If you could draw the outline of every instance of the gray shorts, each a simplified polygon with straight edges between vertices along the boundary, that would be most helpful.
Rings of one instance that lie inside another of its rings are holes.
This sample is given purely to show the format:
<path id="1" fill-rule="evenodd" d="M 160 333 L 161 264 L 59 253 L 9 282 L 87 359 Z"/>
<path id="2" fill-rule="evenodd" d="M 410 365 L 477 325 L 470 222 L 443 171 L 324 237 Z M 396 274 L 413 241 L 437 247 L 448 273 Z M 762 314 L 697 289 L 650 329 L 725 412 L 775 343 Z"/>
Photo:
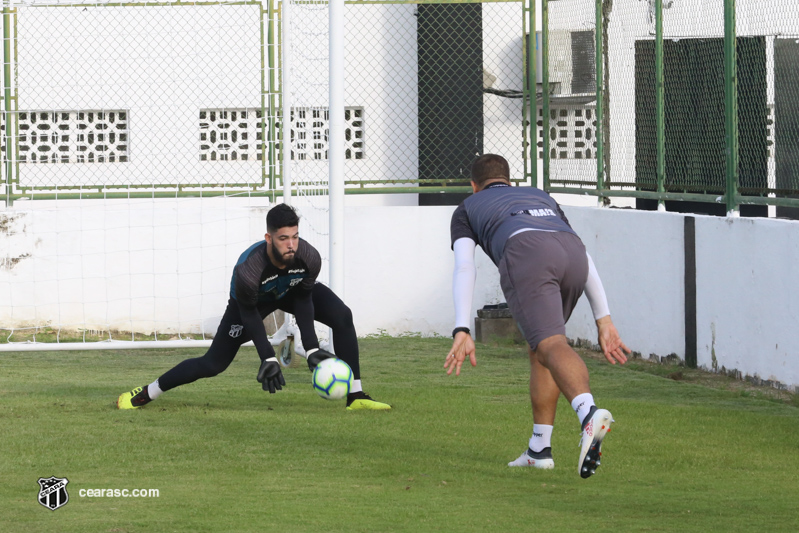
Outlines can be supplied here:
<path id="1" fill-rule="evenodd" d="M 588 265 L 585 248 L 581 240 L 574 234 L 563 232 L 525 231 L 510 238 L 506 244 L 503 256 L 499 264 L 500 283 L 511 313 L 531 348 L 535 349 L 542 340 L 554 335 L 565 335 L 565 325 L 584 289 L 588 274 Z"/>

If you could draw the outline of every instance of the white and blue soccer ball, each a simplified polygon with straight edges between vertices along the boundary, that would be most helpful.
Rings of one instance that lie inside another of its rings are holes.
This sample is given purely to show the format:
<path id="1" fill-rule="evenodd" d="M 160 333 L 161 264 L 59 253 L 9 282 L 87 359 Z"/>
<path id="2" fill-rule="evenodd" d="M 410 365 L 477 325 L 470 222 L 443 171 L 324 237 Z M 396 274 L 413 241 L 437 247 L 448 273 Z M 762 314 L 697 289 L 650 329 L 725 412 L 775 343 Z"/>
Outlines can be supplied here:
<path id="1" fill-rule="evenodd" d="M 352 370 L 347 363 L 340 359 L 336 358 L 330 358 L 324 360 L 316 366 L 312 377 L 313 389 L 323 398 L 331 400 L 335 400 L 345 398 L 349 392 L 352 384 L 353 376 Z"/>

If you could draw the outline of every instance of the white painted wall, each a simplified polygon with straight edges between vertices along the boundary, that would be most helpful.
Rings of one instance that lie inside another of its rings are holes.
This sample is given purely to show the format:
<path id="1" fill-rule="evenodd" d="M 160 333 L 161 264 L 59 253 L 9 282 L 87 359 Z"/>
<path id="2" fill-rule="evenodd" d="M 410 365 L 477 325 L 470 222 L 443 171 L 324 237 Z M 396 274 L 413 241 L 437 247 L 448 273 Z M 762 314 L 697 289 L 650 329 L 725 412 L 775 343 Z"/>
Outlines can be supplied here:
<path id="1" fill-rule="evenodd" d="M 202 200 L 132 200 L 67 202 L 17 201 L 13 207 L 0 212 L 0 328 L 16 328 L 34 325 L 81 329 L 136 331 L 213 333 L 224 309 L 232 268 L 240 254 L 252 243 L 263 238 L 266 208 L 264 199 L 217 198 Z"/>
<path id="2" fill-rule="evenodd" d="M 348 208 L 346 215 L 346 260 L 345 299 L 353 310 L 359 335 L 384 331 L 390 334 L 417 332 L 427 335 L 435 334 L 448 336 L 452 332 L 454 317 L 451 290 L 452 271 L 454 263 L 450 245 L 449 226 L 453 207 L 366 207 Z M 475 293 L 474 308 L 503 301 L 496 268 L 482 251 L 477 251 L 478 283 Z"/>
<path id="3" fill-rule="evenodd" d="M 683 217 L 677 214 L 615 209 L 606 209 L 563 206 L 563 208 L 573 227 L 581 237 L 596 266 L 605 287 L 612 317 L 628 346 L 646 356 L 652 353 L 663 356 L 674 352 L 684 358 L 684 281 Z M 567 327 L 569 337 L 588 339 L 596 343 L 596 332 L 591 311 L 586 299 L 582 297 Z"/>
<path id="4" fill-rule="evenodd" d="M 705 367 L 740 371 L 744 375 L 756 375 L 765 380 L 774 380 L 795 385 L 799 384 L 799 342 L 796 335 L 799 330 L 799 267 L 799 223 L 793 221 L 754 219 L 720 219 L 712 217 L 696 217 L 697 260 L 697 289 L 698 363 Z"/>
<path id="5" fill-rule="evenodd" d="M 49 323 L 83 327 L 158 328 L 159 332 L 198 331 L 213 334 L 225 305 L 232 266 L 245 247 L 262 238 L 267 204 L 263 199 L 222 199 L 83 202 L 18 202 L 0 212 L 0 328 Z M 799 387 L 799 289 L 796 284 L 799 255 L 799 222 L 767 219 L 696 217 L 698 364 Z M 411 332 L 448 336 L 453 326 L 451 287 L 453 259 L 449 241 L 449 223 L 453 207 L 383 206 L 366 205 L 356 197 L 345 210 L 345 300 L 353 310 L 358 334 Z M 594 259 L 607 291 L 612 316 L 629 347 L 643 355 L 685 354 L 683 214 L 565 206 L 565 212 Z M 478 281 L 473 308 L 503 301 L 496 268 L 482 252 L 477 252 Z M 595 340 L 595 330 L 589 306 L 583 298 L 566 328 L 569 337 Z"/>
<path id="6" fill-rule="evenodd" d="M 524 82 L 523 50 L 524 46 L 524 15 L 519 2 L 507 3 L 482 3 L 483 43 L 483 71 L 497 76 L 492 88 L 502 90 L 522 90 Z M 483 99 L 484 126 L 483 153 L 499 153 L 507 158 L 512 176 L 521 178 L 524 172 L 522 107 L 524 103 L 522 98 L 507 98 L 485 92 Z"/>
<path id="7" fill-rule="evenodd" d="M 347 180 L 418 179 L 418 136 L 417 29 L 415 11 L 417 6 L 412 4 L 386 5 L 362 4 L 347 4 L 346 9 L 345 34 L 346 40 L 345 105 L 363 107 L 365 115 L 365 157 L 360 160 L 345 160 L 345 175 Z"/>

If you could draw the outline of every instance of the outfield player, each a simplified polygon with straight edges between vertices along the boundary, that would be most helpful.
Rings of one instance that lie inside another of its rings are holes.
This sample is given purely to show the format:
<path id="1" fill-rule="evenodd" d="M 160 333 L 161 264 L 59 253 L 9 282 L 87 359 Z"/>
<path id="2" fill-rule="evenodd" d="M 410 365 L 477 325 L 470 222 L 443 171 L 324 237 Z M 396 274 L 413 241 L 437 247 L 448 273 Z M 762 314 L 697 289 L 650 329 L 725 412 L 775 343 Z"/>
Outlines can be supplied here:
<path id="1" fill-rule="evenodd" d="M 599 343 L 609 363 L 625 363 L 630 351 L 622 341 L 611 319 L 604 290 L 591 258 L 555 200 L 544 191 L 530 187 L 510 187 L 508 162 L 500 155 L 486 154 L 475 160 L 471 170 L 471 183 L 474 193 L 457 207 L 451 219 L 451 241 L 455 256 L 453 291 L 456 317 L 453 344 L 443 368 L 458 375 L 467 356 L 472 366 L 476 366 L 475 347 L 468 328 L 475 280 L 474 256 L 476 245 L 480 245 L 499 270 L 501 286 L 511 312 L 529 345 L 530 371 L 530 393 L 534 426 L 527 450 L 508 466 L 528 466 L 547 469 L 555 467 L 551 449 L 551 437 L 559 394 L 563 394 L 576 412 L 582 428 L 578 471 L 583 478 L 590 477 L 599 465 L 600 446 L 613 421 L 610 411 L 597 408 L 589 388 L 589 375 L 584 362 L 569 345 L 565 336 L 565 324 L 584 290 L 587 295 L 597 324 Z"/>
<path id="2" fill-rule="evenodd" d="M 243 343 L 253 340 L 261 362 L 257 377 L 264 390 L 274 393 L 286 384 L 262 320 L 277 309 L 294 314 L 299 329 L 309 368 L 313 370 L 319 362 L 334 355 L 320 348 L 314 327 L 314 319 L 331 327 L 337 355 L 351 366 L 354 379 L 347 401 L 347 410 L 388 410 L 391 406 L 374 400 L 362 391 L 360 376 L 358 344 L 351 311 L 333 291 L 316 280 L 321 268 L 321 258 L 317 250 L 298 236 L 299 218 L 294 209 L 286 204 L 279 204 L 269 211 L 266 218 L 267 230 L 264 240 L 253 244 L 242 254 L 233 270 L 228 305 L 209 350 L 202 357 L 184 360 L 149 385 L 138 387 L 119 396 L 117 406 L 121 409 L 136 409 L 148 403 L 170 389 L 221 373 L 229 366 Z"/>

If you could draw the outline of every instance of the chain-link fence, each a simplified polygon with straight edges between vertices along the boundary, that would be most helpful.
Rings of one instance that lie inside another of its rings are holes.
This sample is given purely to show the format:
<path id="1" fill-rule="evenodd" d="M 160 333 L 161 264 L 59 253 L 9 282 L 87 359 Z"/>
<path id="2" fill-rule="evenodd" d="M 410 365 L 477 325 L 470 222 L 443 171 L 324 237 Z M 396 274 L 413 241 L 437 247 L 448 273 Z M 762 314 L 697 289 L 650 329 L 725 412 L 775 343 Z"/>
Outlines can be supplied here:
<path id="1" fill-rule="evenodd" d="M 131 3 L 33 0 L 18 4 L 7 2 L 3 20 L 5 63 L 2 122 L 3 182 L 7 198 L 60 196 L 121 194 L 278 191 L 283 174 L 282 113 L 291 112 L 288 155 L 296 182 L 325 183 L 328 133 L 328 2 L 264 0 L 260 1 Z M 346 2 L 345 21 L 345 53 L 346 181 L 350 189 L 371 186 L 467 185 L 469 165 L 476 155 L 490 150 L 508 157 L 515 180 L 526 181 L 530 174 L 529 154 L 525 154 L 525 36 L 529 31 L 529 11 L 521 1 L 430 3 L 432 2 Z M 290 105 L 283 110 L 283 66 L 289 71 Z M 293 11 L 288 28 L 282 27 L 281 13 Z M 291 44 L 291 54 L 283 55 L 281 40 Z"/>
<path id="2" fill-rule="evenodd" d="M 342 258 L 332 244 L 337 209 L 329 193 L 331 118 L 344 117 L 343 176 L 348 192 L 400 191 L 411 192 L 464 191 L 471 161 L 482 151 L 500 152 L 510 160 L 514 180 L 528 183 L 533 169 L 525 152 L 528 109 L 525 54 L 532 14 L 529 1 L 447 2 L 356 1 L 333 4 L 343 12 L 343 58 L 344 104 L 330 110 L 330 3 L 325 0 L 265 0 L 131 3 L 58 0 L 5 0 L 2 21 L 4 61 L 0 139 L 2 179 L 0 194 L 6 205 L 0 216 L 9 251 L 0 260 L 0 330 L 33 335 L 12 342 L 34 340 L 43 331 L 59 340 L 64 330 L 106 339 L 150 335 L 153 340 L 185 332 L 205 334 L 215 329 L 215 303 L 227 297 L 230 271 L 239 253 L 263 234 L 262 216 L 276 196 L 287 193 L 302 216 L 302 234 L 331 266 Z M 457 200 L 457 195 L 420 194 L 431 202 Z M 324 266 L 319 281 L 335 281 Z M 88 199 L 78 204 L 60 201 L 73 198 Z M 22 199 L 55 200 L 26 204 Z"/>
<path id="3" fill-rule="evenodd" d="M 526 166 L 523 141 L 525 15 L 522 2 L 442 3 L 354 3 L 347 5 L 347 104 L 362 110 L 362 152 L 348 163 L 347 180 L 360 183 L 385 179 L 399 183 L 429 183 L 439 185 L 455 180 L 456 184 L 467 185 L 469 168 L 476 155 L 491 151 L 505 154 L 509 158 L 514 178 L 525 180 Z"/>
<path id="4" fill-rule="evenodd" d="M 799 58 L 799 6 L 786 0 L 765 8 L 756 0 L 689 2 L 685 0 L 543 0 L 543 30 L 535 44 L 544 49 L 536 85 L 537 151 L 529 153 L 527 118 L 530 112 L 526 48 L 532 22 L 529 0 L 485 2 L 347 2 L 345 14 L 345 180 L 350 191 L 390 186 L 397 190 L 465 184 L 470 161 L 479 153 L 496 152 L 509 158 L 513 178 L 528 184 L 541 167 L 543 179 L 534 182 L 557 191 L 638 198 L 640 204 L 679 200 L 709 202 L 758 213 L 768 204 L 791 208 L 799 191 L 799 91 L 794 66 Z M 280 27 L 284 4 L 275 0 L 194 3 L 31 2 L 5 4 L 2 134 L 4 196 L 7 200 L 28 195 L 108 194 L 225 192 L 276 193 L 283 177 L 283 113 L 290 113 L 287 156 L 296 182 L 326 188 L 329 111 L 328 101 L 327 3 L 296 0 L 285 6 L 297 12 L 288 29 Z M 283 107 L 283 67 L 293 79 L 288 107 Z M 294 46 L 284 66 L 283 40 Z"/>
<path id="5" fill-rule="evenodd" d="M 515 180 L 525 181 L 530 173 L 524 149 L 524 52 L 527 15 L 521 2 L 382 2 L 347 2 L 345 17 L 345 117 L 346 121 L 345 178 L 349 190 L 391 186 L 396 190 L 411 191 L 420 186 L 468 185 L 468 170 L 475 156 L 488 150 L 507 154 Z M 320 33 L 326 31 L 326 9 L 318 11 L 314 2 L 291 2 L 291 61 L 286 67 L 290 73 L 292 110 L 301 119 L 292 121 L 292 137 L 302 143 L 292 151 L 292 182 L 323 174 L 327 155 L 328 128 L 326 41 L 320 42 Z"/>
<path id="6" fill-rule="evenodd" d="M 35 1 L 6 8 L 4 23 L 6 69 L 4 80 L 3 147 L 7 185 L 16 193 L 152 189 L 247 188 L 268 186 L 270 155 L 267 140 L 274 126 L 265 97 L 269 93 L 268 42 L 261 33 L 271 9 L 258 2 L 216 3 L 201 5 L 158 3 L 85 3 L 57 4 Z"/>
<path id="7" fill-rule="evenodd" d="M 722 212 L 740 207 L 742 214 L 766 215 L 766 204 L 782 206 L 798 205 L 790 197 L 799 194 L 799 90 L 796 66 L 799 54 L 799 4 L 787 1 L 764 3 L 754 0 L 691 2 L 684 0 L 544 0 L 548 68 L 544 78 L 548 94 L 539 119 L 550 135 L 538 140 L 542 155 L 548 156 L 546 176 L 553 190 L 573 192 L 586 188 L 601 196 L 628 196 L 638 198 L 639 207 L 677 200 L 716 203 Z M 544 107 L 548 110 L 546 125 L 542 119 Z"/>

